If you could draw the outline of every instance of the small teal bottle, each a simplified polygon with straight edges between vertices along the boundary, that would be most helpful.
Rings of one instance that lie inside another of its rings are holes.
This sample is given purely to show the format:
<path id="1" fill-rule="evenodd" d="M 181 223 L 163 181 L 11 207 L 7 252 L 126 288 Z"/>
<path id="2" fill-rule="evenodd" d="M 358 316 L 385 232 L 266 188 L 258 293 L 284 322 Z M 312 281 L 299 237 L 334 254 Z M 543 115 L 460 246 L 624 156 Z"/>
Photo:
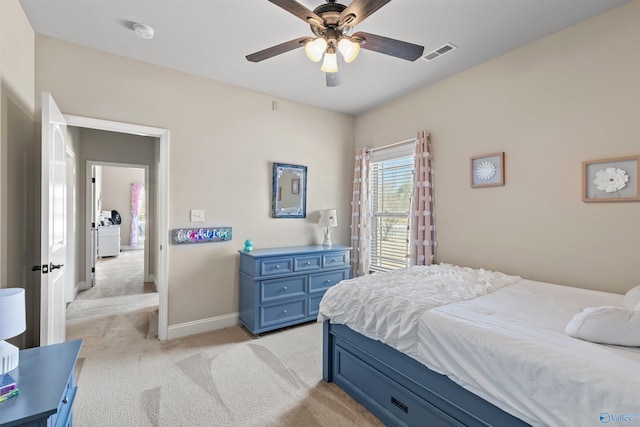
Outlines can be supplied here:
<path id="1" fill-rule="evenodd" d="M 253 243 L 251 239 L 246 239 L 244 243 L 244 251 L 247 252 L 251 252 L 253 248 Z"/>

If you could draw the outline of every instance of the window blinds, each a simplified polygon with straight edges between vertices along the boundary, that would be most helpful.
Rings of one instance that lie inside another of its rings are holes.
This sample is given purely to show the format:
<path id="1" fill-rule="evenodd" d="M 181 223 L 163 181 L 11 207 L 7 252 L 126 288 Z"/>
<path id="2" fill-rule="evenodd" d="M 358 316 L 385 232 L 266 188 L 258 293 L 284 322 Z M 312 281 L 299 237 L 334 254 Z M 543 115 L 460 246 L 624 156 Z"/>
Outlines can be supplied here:
<path id="1" fill-rule="evenodd" d="M 413 144 L 406 144 L 409 146 L 394 147 L 393 153 L 387 152 L 377 156 L 375 151 L 372 158 L 371 179 L 373 216 L 372 221 L 371 259 L 371 272 L 393 270 L 407 267 L 409 258 L 409 234 L 414 162 L 412 152 Z"/>

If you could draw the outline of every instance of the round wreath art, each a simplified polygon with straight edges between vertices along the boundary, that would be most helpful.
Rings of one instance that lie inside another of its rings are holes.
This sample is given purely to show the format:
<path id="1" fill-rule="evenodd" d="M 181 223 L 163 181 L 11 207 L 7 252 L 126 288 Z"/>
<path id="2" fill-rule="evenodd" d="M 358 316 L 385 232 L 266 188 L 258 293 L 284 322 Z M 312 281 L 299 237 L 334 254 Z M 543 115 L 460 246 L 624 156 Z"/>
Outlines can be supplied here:
<path id="1" fill-rule="evenodd" d="M 494 163 L 490 161 L 482 161 L 476 168 L 476 175 L 479 179 L 484 180 L 489 180 L 495 175 L 496 171 L 496 167 Z"/>
<path id="2" fill-rule="evenodd" d="M 596 172 L 594 182 L 598 190 L 608 193 L 616 192 L 624 188 L 629 179 L 627 172 L 621 168 L 607 167 L 609 168 L 602 169 Z"/>

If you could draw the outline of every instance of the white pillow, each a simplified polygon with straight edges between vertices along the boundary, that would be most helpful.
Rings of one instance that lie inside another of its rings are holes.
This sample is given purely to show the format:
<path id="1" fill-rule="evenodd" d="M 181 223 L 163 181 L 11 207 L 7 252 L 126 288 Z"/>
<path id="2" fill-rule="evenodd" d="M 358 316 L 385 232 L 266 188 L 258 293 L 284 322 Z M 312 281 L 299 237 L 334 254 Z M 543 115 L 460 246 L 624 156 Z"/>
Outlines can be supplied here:
<path id="1" fill-rule="evenodd" d="M 597 343 L 636 347 L 640 347 L 640 311 L 635 310 L 631 310 L 625 307 L 619 307 L 604 306 L 600 307 L 590 307 L 575 315 L 566 327 L 565 332 L 570 336 Z"/>
<path id="2" fill-rule="evenodd" d="M 629 309 L 634 310 L 640 310 L 640 286 L 636 286 L 628 291 L 625 295 L 623 301 L 623 306 Z"/>

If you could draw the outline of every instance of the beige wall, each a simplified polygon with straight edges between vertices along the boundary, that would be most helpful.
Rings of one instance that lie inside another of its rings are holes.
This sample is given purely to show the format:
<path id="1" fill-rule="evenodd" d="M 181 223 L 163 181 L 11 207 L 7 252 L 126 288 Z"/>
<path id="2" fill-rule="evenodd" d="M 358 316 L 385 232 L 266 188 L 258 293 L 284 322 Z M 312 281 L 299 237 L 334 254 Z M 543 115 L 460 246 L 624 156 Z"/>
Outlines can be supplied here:
<path id="1" fill-rule="evenodd" d="M 336 207 L 344 220 L 334 232 L 334 242 L 349 244 L 349 217 L 351 193 L 353 146 L 353 117 L 282 100 L 277 111 L 271 111 L 273 97 L 263 94 L 44 37 L 36 36 L 36 91 L 50 91 L 64 113 L 171 129 L 169 223 L 170 229 L 189 226 L 233 226 L 233 240 L 229 242 L 169 246 L 169 324 L 173 325 L 237 313 L 238 307 L 238 250 L 242 248 L 245 238 L 253 238 L 255 248 L 322 243 L 322 230 L 316 223 L 319 209 Z M 308 219 L 271 219 L 271 178 L 273 161 L 308 166 Z M 205 223 L 190 223 L 189 209 L 205 209 Z M 330 122 L 332 127 L 321 127 Z"/>
<path id="2" fill-rule="evenodd" d="M 34 85 L 34 42 L 35 36 L 17 0 L 1 0 L 0 5 L 0 142 L 1 149 L 0 178 L 0 287 L 21 287 L 26 289 L 27 309 L 27 326 L 31 329 L 36 321 L 34 314 L 40 308 L 36 300 L 39 295 L 35 286 L 35 275 L 29 270 L 34 260 L 34 199 L 30 196 L 35 193 L 34 134 L 34 112 L 35 108 Z M 22 347 L 32 345 L 32 336 L 24 334 L 13 341 Z"/>
<path id="3" fill-rule="evenodd" d="M 145 185 L 145 169 L 108 166 L 103 167 L 103 168 L 102 192 L 103 200 L 103 210 L 117 210 L 121 216 L 121 237 L 120 241 L 121 247 L 126 247 L 130 246 L 130 239 L 132 218 L 131 209 L 131 184 L 138 184 Z"/>
<path id="4" fill-rule="evenodd" d="M 438 258 L 442 262 L 496 269 L 531 279 L 622 293 L 640 283 L 640 202 L 588 204 L 581 201 L 581 161 L 640 154 L 640 49 L 640 1 L 636 1 L 529 45 L 361 115 L 356 120 L 357 146 L 379 146 L 409 138 L 419 129 L 429 129 L 434 143 Z M 469 182 L 469 157 L 504 150 L 506 158 L 506 186 L 471 189 Z"/>

